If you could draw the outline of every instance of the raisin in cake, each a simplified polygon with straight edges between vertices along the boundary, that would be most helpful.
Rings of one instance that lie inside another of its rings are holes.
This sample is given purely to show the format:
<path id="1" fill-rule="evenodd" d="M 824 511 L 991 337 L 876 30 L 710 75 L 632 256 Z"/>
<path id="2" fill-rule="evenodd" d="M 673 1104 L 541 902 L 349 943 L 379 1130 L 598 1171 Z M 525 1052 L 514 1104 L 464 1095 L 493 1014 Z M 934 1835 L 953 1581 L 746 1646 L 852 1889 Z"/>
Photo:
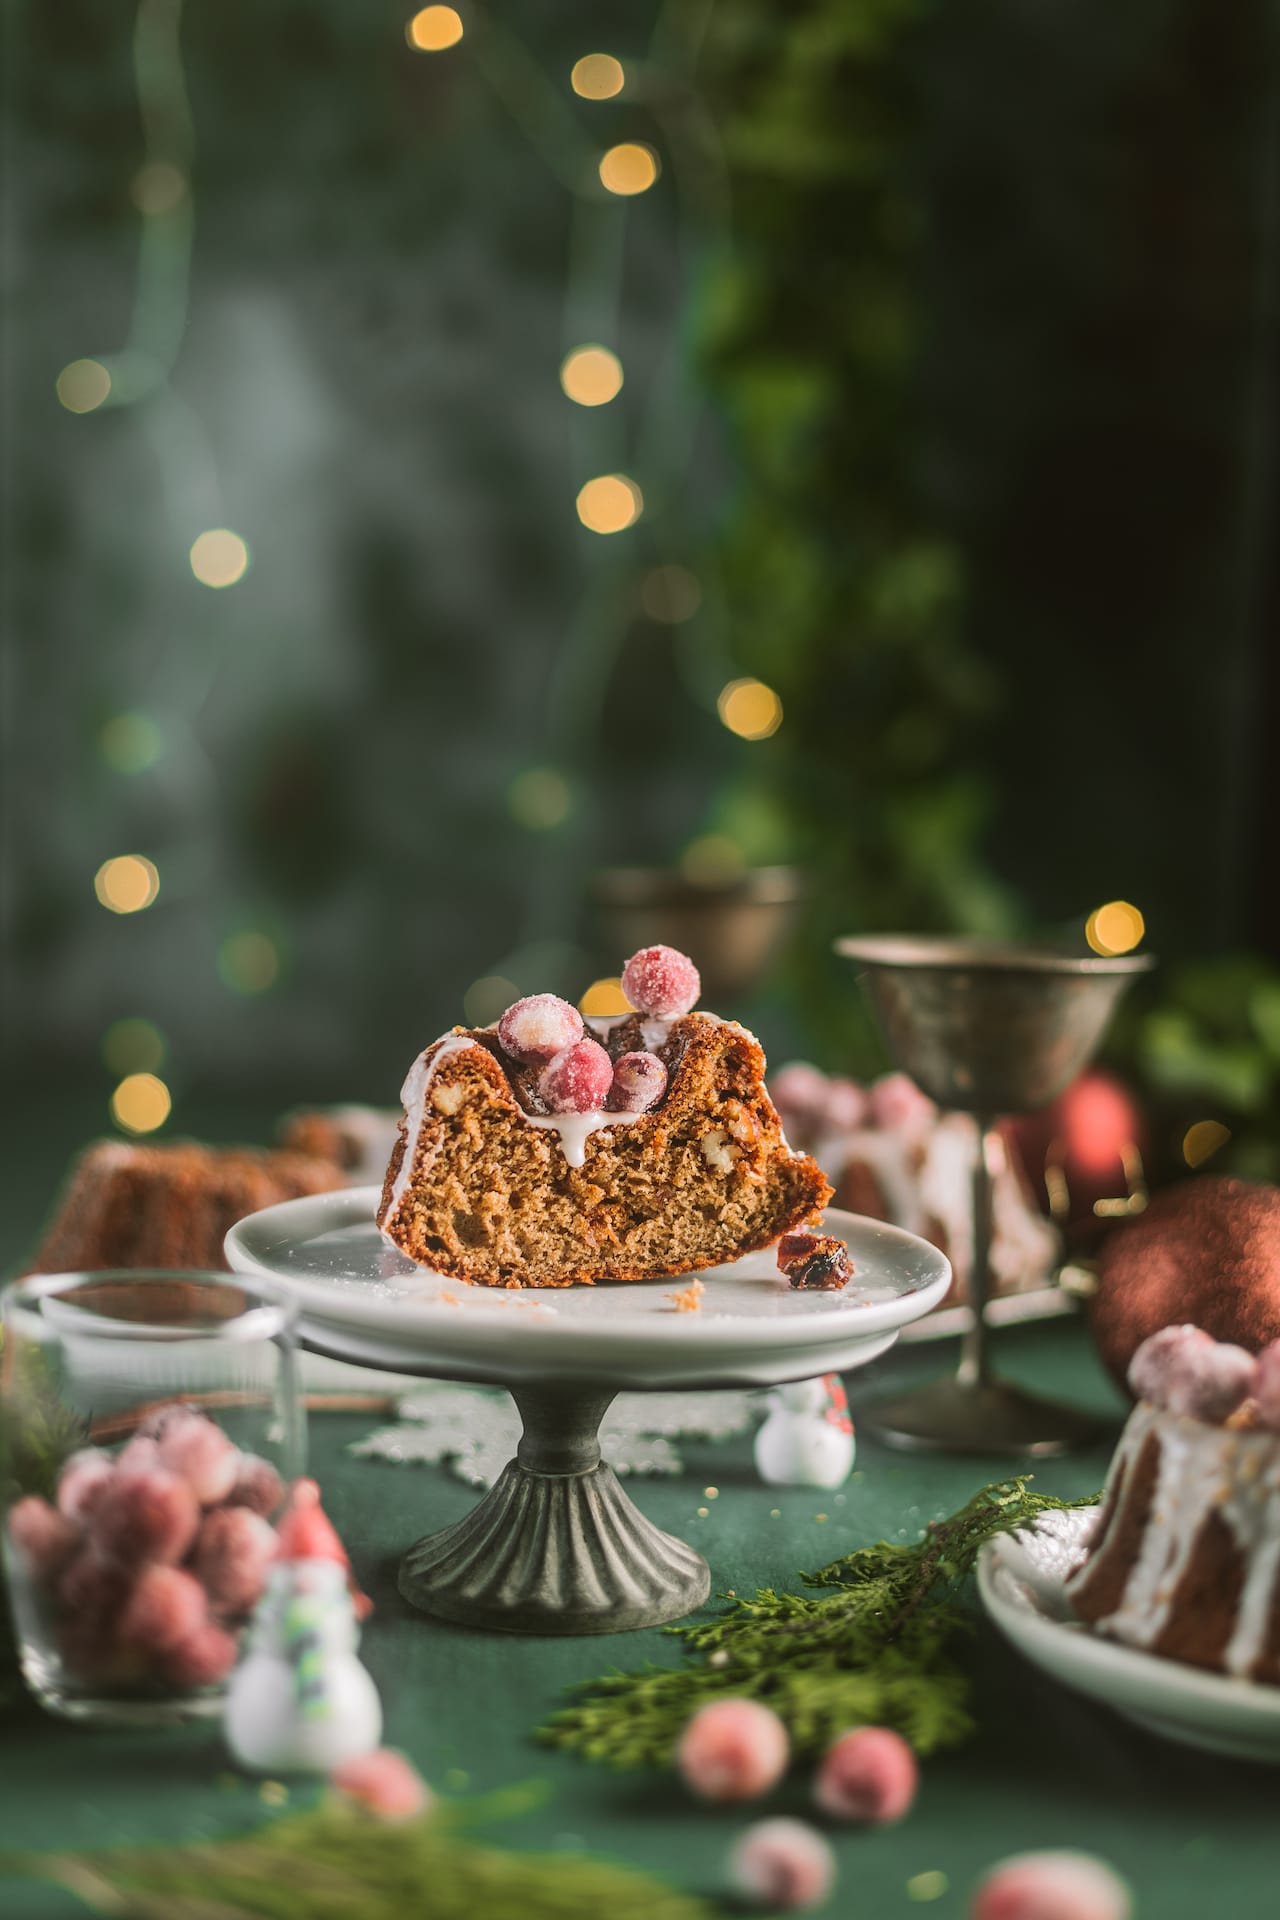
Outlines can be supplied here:
<path id="1" fill-rule="evenodd" d="M 1218 1343 L 1195 1327 L 1167 1327 L 1149 1338 L 1134 1356 L 1129 1381 L 1141 1397 L 1125 1428 L 1108 1477 L 1103 1507 L 1084 1562 L 1068 1582 L 1067 1593 L 1076 1614 L 1095 1631 L 1137 1648 L 1238 1677 L 1280 1684 L 1280 1342 L 1256 1359 L 1241 1348 Z"/>
<path id="2" fill-rule="evenodd" d="M 519 1001 L 491 1028 L 456 1028 L 423 1050 L 402 1089 L 404 1115 L 383 1188 L 377 1224 L 399 1249 L 423 1265 L 463 1281 L 508 1288 L 647 1279 L 695 1271 L 763 1247 L 819 1211 L 831 1190 L 814 1160 L 789 1148 L 764 1085 L 765 1058 L 757 1039 L 739 1025 L 693 1009 L 700 986 L 692 962 L 664 947 L 634 955 L 621 979 L 634 1011 L 617 1019 L 585 1021 L 570 1004 L 545 993 Z"/>

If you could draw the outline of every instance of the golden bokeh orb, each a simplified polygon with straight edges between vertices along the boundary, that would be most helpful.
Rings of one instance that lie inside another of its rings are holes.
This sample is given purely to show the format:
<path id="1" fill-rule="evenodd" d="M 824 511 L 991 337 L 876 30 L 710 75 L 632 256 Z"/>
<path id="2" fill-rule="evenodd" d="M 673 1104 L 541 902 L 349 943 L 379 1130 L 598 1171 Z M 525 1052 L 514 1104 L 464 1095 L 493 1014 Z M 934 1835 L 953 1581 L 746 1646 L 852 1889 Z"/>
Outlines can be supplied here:
<path id="1" fill-rule="evenodd" d="M 625 74 L 622 64 L 613 56 L 601 53 L 592 53 L 579 58 L 571 69 L 570 82 L 575 93 L 587 100 L 602 100 L 614 97 L 622 91 L 625 83 Z"/>
<path id="2" fill-rule="evenodd" d="M 572 804 L 571 789 L 565 776 L 554 767 L 536 766 L 524 770 L 513 779 L 508 790 L 508 805 L 512 816 L 520 826 L 533 831 L 545 831 L 558 827 L 568 818 Z"/>
<path id="3" fill-rule="evenodd" d="M 1086 941 L 1094 952 L 1105 957 L 1113 957 L 1130 952 L 1139 945 L 1145 934 L 1145 922 L 1142 913 L 1128 901 L 1115 900 L 1098 907 L 1089 915 L 1085 928 Z"/>
<path id="4" fill-rule="evenodd" d="M 430 5 L 418 11 L 406 25 L 406 41 L 415 51 L 430 52 L 444 51 L 454 46 L 464 37 L 464 24 L 456 9 L 446 5 Z"/>
<path id="5" fill-rule="evenodd" d="M 1183 1158 L 1188 1167 L 1197 1168 L 1204 1164 L 1231 1139 L 1231 1130 L 1216 1120 L 1204 1120 L 1194 1123 L 1185 1133 L 1182 1144 Z"/>
<path id="6" fill-rule="evenodd" d="M 576 497 L 576 510 L 583 525 L 593 532 L 604 535 L 614 534 L 630 527 L 641 517 L 644 505 L 642 492 L 637 484 L 623 474 L 609 474 L 595 477 L 584 484 Z"/>
<path id="7" fill-rule="evenodd" d="M 776 692 L 758 679 L 746 677 L 732 680 L 722 689 L 717 701 L 719 717 L 726 728 L 741 738 L 752 741 L 763 740 L 773 735 L 782 723 L 783 711 L 782 701 Z"/>
<path id="8" fill-rule="evenodd" d="M 565 358 L 560 369 L 560 383 L 566 396 L 578 404 L 587 407 L 596 407 L 607 403 L 616 397 L 624 383 L 623 369 L 617 356 L 609 349 L 594 343 L 573 349 Z"/>
<path id="9" fill-rule="evenodd" d="M 151 1072 L 130 1073 L 118 1084 L 111 1098 L 110 1111 L 115 1124 L 123 1130 L 135 1134 L 150 1133 L 163 1126 L 171 1111 L 172 1102 L 169 1090 L 163 1081 Z"/>
<path id="10" fill-rule="evenodd" d="M 659 161 L 654 151 L 643 143 L 625 142 L 609 148 L 600 158 L 598 171 L 601 182 L 609 192 L 622 197 L 630 197 L 643 193 L 653 185 L 659 176 Z"/>
<path id="11" fill-rule="evenodd" d="M 616 1018 L 634 1010 L 623 991 L 620 977 L 607 977 L 595 980 L 580 998 L 579 1011 L 586 1017 Z"/>
<path id="12" fill-rule="evenodd" d="M 163 750 L 163 737 L 157 723 L 147 714 L 139 712 L 124 712 L 113 716 L 105 722 L 99 735 L 99 745 L 103 760 L 115 772 L 122 774 L 136 774 L 147 770 L 159 759 Z"/>
<path id="13" fill-rule="evenodd" d="M 473 1027 L 485 1027 L 494 1024 L 511 1004 L 520 997 L 518 985 L 500 974 L 478 978 L 463 994 L 463 1011 L 466 1022 Z"/>
<path id="14" fill-rule="evenodd" d="M 118 914 L 129 914 L 148 908 L 157 898 L 160 886 L 158 870 L 150 859 L 137 853 L 111 857 L 102 863 L 95 874 L 94 885 L 96 897 L 103 906 Z"/>
<path id="15" fill-rule="evenodd" d="M 242 537 L 228 528 L 206 530 L 195 539 L 190 550 L 190 565 L 196 579 L 210 588 L 221 589 L 236 583 L 243 577 L 250 563 L 249 549 Z"/>
<path id="16" fill-rule="evenodd" d="M 76 414 L 81 414 L 96 410 L 108 397 L 112 385 L 110 373 L 104 365 L 95 359 L 81 358 L 70 363 L 58 374 L 55 386 L 58 399 L 64 408 Z"/>

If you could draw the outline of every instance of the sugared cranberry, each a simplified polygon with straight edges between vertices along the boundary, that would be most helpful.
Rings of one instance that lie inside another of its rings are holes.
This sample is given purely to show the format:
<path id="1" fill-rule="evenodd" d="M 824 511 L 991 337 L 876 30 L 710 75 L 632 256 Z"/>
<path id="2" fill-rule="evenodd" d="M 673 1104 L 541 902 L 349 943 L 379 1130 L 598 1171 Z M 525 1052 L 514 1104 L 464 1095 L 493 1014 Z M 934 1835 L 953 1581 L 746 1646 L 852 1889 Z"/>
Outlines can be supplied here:
<path id="1" fill-rule="evenodd" d="M 871 1106 L 869 1094 L 854 1081 L 846 1078 L 834 1078 L 829 1082 L 822 1118 L 827 1126 L 838 1132 L 856 1131 L 866 1125 L 870 1116 Z"/>
<path id="2" fill-rule="evenodd" d="M 1280 1339 L 1262 1350 L 1257 1359 L 1252 1389 L 1259 1419 L 1264 1426 L 1280 1432 Z"/>
<path id="3" fill-rule="evenodd" d="M 331 1776 L 332 1785 L 341 1793 L 383 1820 L 395 1822 L 411 1819 L 425 1812 L 432 1804 L 432 1795 L 424 1780 L 406 1756 L 393 1749 L 383 1748 L 345 1761 Z"/>
<path id="4" fill-rule="evenodd" d="M 788 1115 L 800 1119 L 819 1119 L 825 1112 L 830 1084 L 826 1075 L 807 1062 L 794 1062 L 786 1065 L 769 1078 L 768 1090 L 776 1106 Z"/>
<path id="5" fill-rule="evenodd" d="M 819 1833 L 802 1822 L 788 1818 L 775 1818 L 752 1825 L 736 1842 L 729 1857 L 729 1875 L 736 1890 L 754 1904 L 775 1910 L 794 1911 L 811 1908 L 825 1901 L 835 1881 L 835 1861 L 831 1847 Z"/>
<path id="6" fill-rule="evenodd" d="M 128 1472 L 152 1472 L 161 1465 L 159 1443 L 151 1436 L 138 1432 L 132 1436 L 116 1458 L 115 1463 L 117 1470 Z"/>
<path id="7" fill-rule="evenodd" d="M 280 1475 L 268 1460 L 253 1454 L 241 1454 L 238 1460 L 235 1480 L 227 1497 L 227 1505 L 247 1508 L 263 1517 L 268 1517 L 274 1513 L 283 1499 L 284 1489 Z"/>
<path id="8" fill-rule="evenodd" d="M 152 1563 L 142 1571 L 127 1600 L 120 1620 L 119 1637 L 123 1645 L 159 1655 L 175 1649 L 205 1625 L 207 1618 L 206 1595 L 201 1585 L 191 1574 L 173 1566 Z"/>
<path id="9" fill-rule="evenodd" d="M 137 1431 L 139 1435 L 158 1441 L 173 1427 L 204 1416 L 186 1401 L 174 1400 L 155 1407 L 140 1422 Z"/>
<path id="10" fill-rule="evenodd" d="M 9 1511 L 7 1524 L 10 1538 L 30 1579 L 38 1586 L 46 1586 L 54 1580 L 75 1553 L 80 1540 L 80 1528 L 44 1498 L 32 1495 L 19 1499 Z"/>
<path id="11" fill-rule="evenodd" d="M 236 1639 L 214 1623 L 206 1623 L 162 1656 L 162 1673 L 169 1685 L 182 1690 L 212 1686 L 223 1680 L 234 1665 L 238 1651 Z"/>
<path id="12" fill-rule="evenodd" d="M 544 993 L 521 998 L 505 1011 L 498 1023 L 498 1036 L 503 1049 L 526 1065 L 544 1064 L 582 1039 L 584 1031 L 583 1018 L 576 1008 L 554 994 Z"/>
<path id="13" fill-rule="evenodd" d="M 239 1466 L 239 1452 L 223 1431 L 212 1420 L 194 1412 L 188 1419 L 174 1421 L 163 1433 L 158 1442 L 160 1459 L 163 1465 L 186 1481 L 202 1506 L 213 1506 L 227 1498 L 235 1482 Z"/>
<path id="14" fill-rule="evenodd" d="M 667 1067 L 656 1055 L 641 1050 L 621 1054 L 614 1064 L 612 1084 L 606 1102 L 609 1111 L 643 1112 L 653 1107 L 665 1092 L 668 1079 Z"/>
<path id="15" fill-rule="evenodd" d="M 684 1729 L 677 1751 L 677 1764 L 689 1788 L 702 1799 L 718 1802 L 735 1802 L 755 1799 L 770 1789 L 786 1771 L 790 1743 L 783 1723 L 770 1709 L 751 1699 L 732 1698 L 711 1703 L 698 1711 Z"/>
<path id="16" fill-rule="evenodd" d="M 83 1525 L 87 1521 L 90 1511 L 110 1480 L 115 1469 L 115 1463 L 110 1455 L 98 1448 L 86 1448 L 70 1455 L 62 1467 L 57 1490 L 57 1504 L 64 1515 L 75 1523 Z"/>
<path id="17" fill-rule="evenodd" d="M 876 1126 L 909 1134 L 925 1132 L 936 1116 L 937 1110 L 934 1104 L 905 1073 L 893 1072 L 883 1076 L 873 1083 L 868 1092 L 868 1101 L 872 1123 Z"/>
<path id="18" fill-rule="evenodd" d="M 891 1729 L 870 1726 L 854 1729 L 840 1737 L 825 1754 L 814 1781 L 814 1800 L 826 1812 L 841 1819 L 873 1824 L 898 1822 L 909 1810 L 917 1791 L 918 1769 L 914 1753 L 906 1741 Z"/>
<path id="19" fill-rule="evenodd" d="M 1256 1366 L 1253 1356 L 1236 1346 L 1217 1342 L 1193 1325 L 1166 1327 L 1144 1341 L 1133 1356 L 1128 1375 L 1130 1387 L 1139 1397 L 1167 1410 L 1212 1424 L 1227 1419 L 1252 1391 Z"/>
<path id="20" fill-rule="evenodd" d="M 133 1569 L 150 1560 L 175 1563 L 181 1560 L 193 1541 L 199 1522 L 199 1507 L 187 1482 L 162 1467 L 151 1471 L 129 1471 L 118 1468 L 90 1513 L 88 1528 L 93 1543 L 104 1556 Z"/>
<path id="21" fill-rule="evenodd" d="M 201 1525 L 192 1562 L 195 1573 L 215 1611 L 231 1615 L 247 1612 L 260 1598 L 265 1586 L 267 1570 L 277 1551 L 277 1536 L 268 1522 L 248 1507 L 226 1507 L 208 1514 Z"/>
<path id="22" fill-rule="evenodd" d="M 597 1111 L 603 1107 L 613 1082 L 613 1064 L 606 1050 L 594 1040 L 584 1038 L 557 1055 L 545 1069 L 538 1082 L 538 1091 L 551 1113 L 584 1113 Z"/>
<path id="23" fill-rule="evenodd" d="M 699 972 L 690 958 L 670 947 L 655 945 L 640 950 L 627 961 L 621 976 L 622 990 L 630 1004 L 644 1015 L 664 1019 L 680 1016 L 691 1010 L 699 998 L 701 987 Z"/>
<path id="24" fill-rule="evenodd" d="M 1107 1863 L 1085 1853 L 1065 1852 L 1026 1853 L 1009 1859 L 994 1867 L 978 1886 L 971 1909 L 971 1920 L 1127 1920 L 1133 1909 L 1128 1889 Z"/>

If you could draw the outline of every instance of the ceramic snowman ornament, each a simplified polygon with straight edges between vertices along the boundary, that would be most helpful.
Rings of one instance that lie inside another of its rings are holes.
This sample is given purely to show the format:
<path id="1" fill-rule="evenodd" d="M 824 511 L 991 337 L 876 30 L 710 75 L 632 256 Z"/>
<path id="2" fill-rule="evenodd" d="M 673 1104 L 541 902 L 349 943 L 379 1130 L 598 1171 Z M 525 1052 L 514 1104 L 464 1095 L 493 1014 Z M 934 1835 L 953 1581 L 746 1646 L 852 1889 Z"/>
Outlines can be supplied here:
<path id="1" fill-rule="evenodd" d="M 774 1389 L 767 1396 L 771 1411 L 755 1436 L 754 1456 L 761 1478 L 769 1485 L 834 1489 L 845 1483 L 855 1459 L 855 1438 L 844 1389 L 839 1376 L 834 1374 Z"/>
<path id="2" fill-rule="evenodd" d="M 279 1525 L 277 1557 L 269 1571 L 266 1592 L 255 1613 L 247 1653 L 231 1678 L 223 1728 L 233 1757 L 247 1768 L 268 1773 L 307 1772 L 327 1775 L 343 1763 L 379 1747 L 382 1728 L 381 1704 L 372 1680 L 356 1656 L 359 1634 L 347 1558 L 336 1533 L 321 1510 L 315 1481 L 296 1482 L 289 1509 Z"/>

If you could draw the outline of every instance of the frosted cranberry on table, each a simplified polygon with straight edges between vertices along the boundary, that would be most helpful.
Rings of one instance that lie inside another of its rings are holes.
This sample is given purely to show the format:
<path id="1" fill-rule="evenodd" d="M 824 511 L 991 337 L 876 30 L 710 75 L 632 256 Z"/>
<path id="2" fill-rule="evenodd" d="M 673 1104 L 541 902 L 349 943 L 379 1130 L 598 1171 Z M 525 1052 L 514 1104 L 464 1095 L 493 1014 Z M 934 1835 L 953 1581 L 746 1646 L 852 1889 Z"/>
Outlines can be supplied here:
<path id="1" fill-rule="evenodd" d="M 1280 1432 L 1280 1341 L 1274 1341 L 1257 1356 L 1252 1390 L 1259 1419 L 1263 1425 Z"/>
<path id="2" fill-rule="evenodd" d="M 689 957 L 670 947 L 655 945 L 640 950 L 627 961 L 621 976 L 622 991 L 632 1006 L 643 1015 L 663 1019 L 679 1017 L 694 1008 L 701 991 L 700 974 Z"/>
<path id="3" fill-rule="evenodd" d="M 234 1615 L 248 1612 L 261 1597 L 266 1585 L 267 1570 L 277 1551 L 277 1534 L 268 1522 L 249 1508 L 227 1506 L 208 1513 L 202 1522 L 193 1557 L 193 1570 L 215 1612 Z"/>
<path id="4" fill-rule="evenodd" d="M 381 1819 L 392 1822 L 408 1820 L 425 1813 L 433 1803 L 433 1797 L 425 1781 L 405 1755 L 394 1749 L 380 1748 L 344 1761 L 330 1776 L 331 1784 L 342 1795 Z"/>
<path id="5" fill-rule="evenodd" d="M 812 1908 L 825 1901 L 835 1882 L 835 1860 L 831 1847 L 819 1833 L 799 1820 L 782 1817 L 761 1822 L 748 1829 L 735 1844 L 729 1856 L 729 1876 L 736 1890 L 756 1905 L 776 1910 L 795 1911 Z"/>
<path id="6" fill-rule="evenodd" d="M 743 1697 L 713 1702 L 696 1712 L 685 1728 L 677 1747 L 677 1765 L 687 1785 L 701 1798 L 713 1802 L 737 1802 L 755 1799 L 769 1790 L 785 1773 L 789 1757 L 789 1742 L 785 1727 L 776 1714 L 758 1702 Z"/>
<path id="7" fill-rule="evenodd" d="M 548 1062 L 580 1040 L 585 1032 L 583 1018 L 576 1008 L 557 996 L 545 993 L 525 997 L 517 1001 L 503 1013 L 498 1023 L 498 1036 L 503 1049 L 526 1065 L 536 1065 Z"/>
<path id="8" fill-rule="evenodd" d="M 80 1529 L 64 1514 L 41 1497 L 32 1495 L 18 1500 L 10 1510 L 8 1517 L 9 1536 L 30 1579 L 41 1585 L 47 1584 L 55 1578 L 75 1553 L 80 1541 Z"/>
<path id="9" fill-rule="evenodd" d="M 845 1733 L 829 1748 L 820 1765 L 814 1783 L 814 1800 L 824 1811 L 840 1819 L 869 1824 L 891 1824 L 903 1818 L 913 1804 L 918 1784 L 918 1768 L 915 1755 L 908 1743 L 892 1729 L 867 1726 Z"/>
<path id="10" fill-rule="evenodd" d="M 1217 1342 L 1193 1325 L 1165 1327 L 1145 1340 L 1135 1353 L 1128 1372 L 1129 1387 L 1140 1397 L 1165 1410 L 1210 1423 L 1225 1421 L 1252 1392 L 1257 1365 L 1253 1356 L 1238 1346 Z"/>
<path id="11" fill-rule="evenodd" d="M 856 1131 L 866 1125 L 871 1114 L 871 1102 L 867 1091 L 848 1078 L 837 1077 L 828 1081 L 821 1119 L 826 1126 L 840 1132 Z"/>
<path id="12" fill-rule="evenodd" d="M 538 1092 L 552 1114 L 590 1113 L 602 1109 L 612 1087 L 614 1075 L 613 1063 L 605 1049 L 594 1040 L 582 1039 L 556 1056 L 544 1070 L 538 1081 Z"/>
<path id="13" fill-rule="evenodd" d="M 818 1118 L 825 1112 L 829 1084 L 828 1077 L 808 1062 L 791 1062 L 769 1077 L 768 1087 L 775 1104 L 800 1118 Z"/>
<path id="14" fill-rule="evenodd" d="M 872 1123 L 877 1127 L 910 1133 L 925 1133 L 937 1117 L 937 1107 L 904 1072 L 891 1072 L 872 1083 L 867 1096 Z"/>
<path id="15" fill-rule="evenodd" d="M 971 1920 L 1128 1920 L 1133 1908 L 1127 1886 L 1106 1862 L 1085 1853 L 1067 1851 L 1019 1854 L 995 1866 L 981 1882 L 971 1906 Z"/>
<path id="16" fill-rule="evenodd" d="M 643 1112 L 654 1106 L 666 1090 L 668 1075 L 666 1066 L 656 1055 L 642 1050 L 622 1054 L 613 1065 L 613 1078 L 606 1102 L 608 1111 Z"/>

